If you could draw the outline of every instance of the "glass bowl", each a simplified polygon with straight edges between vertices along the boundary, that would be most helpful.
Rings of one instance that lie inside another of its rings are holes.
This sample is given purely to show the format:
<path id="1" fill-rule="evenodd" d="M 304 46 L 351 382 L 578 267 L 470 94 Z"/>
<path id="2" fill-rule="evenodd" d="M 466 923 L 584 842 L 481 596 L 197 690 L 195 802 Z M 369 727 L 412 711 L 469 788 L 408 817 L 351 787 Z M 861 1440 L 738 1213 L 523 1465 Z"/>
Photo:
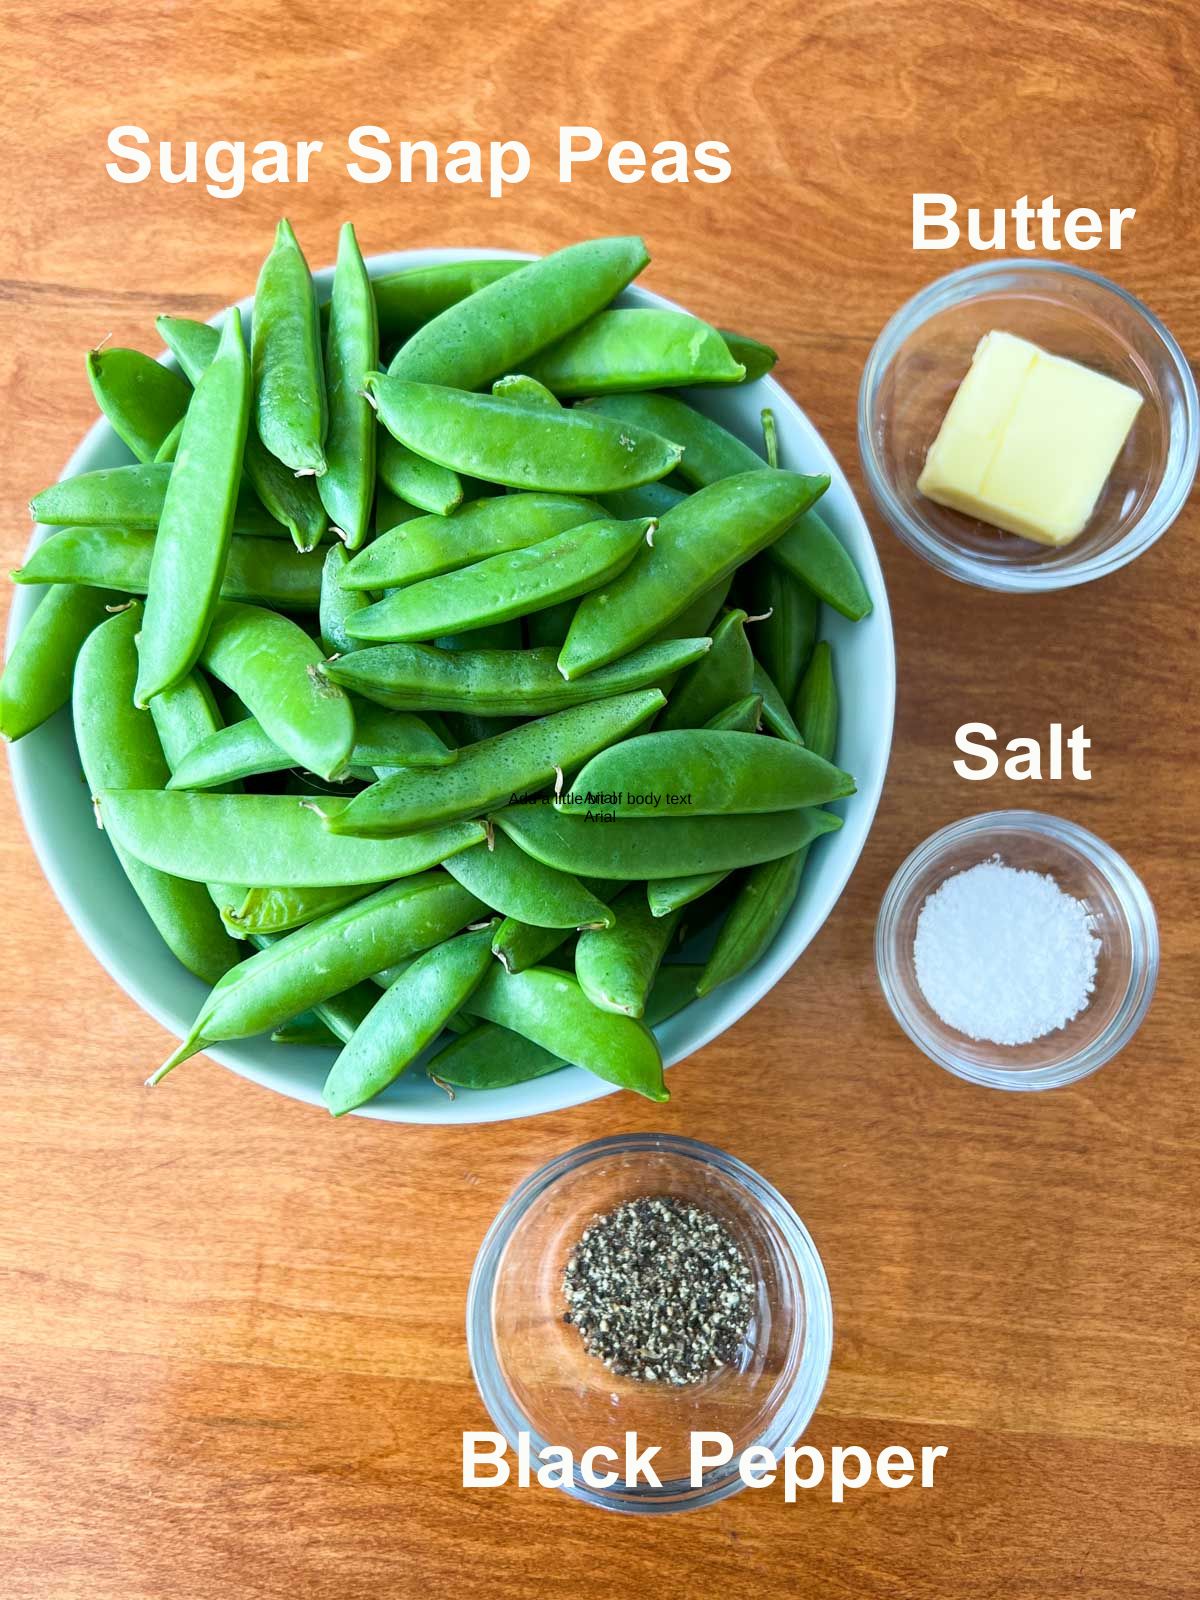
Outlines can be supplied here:
<path id="1" fill-rule="evenodd" d="M 883 329 L 866 364 L 859 394 L 859 447 L 869 487 L 885 518 L 902 540 L 944 573 L 965 582 L 1007 592 L 1035 592 L 1063 588 L 1095 579 L 1130 562 L 1159 538 L 1177 517 L 1191 491 L 1200 450 L 1197 391 L 1187 360 L 1168 330 L 1141 302 L 1118 285 L 1096 274 L 1065 262 L 1005 260 L 966 267 L 933 282 L 909 301 Z M 1002 531 L 924 498 L 916 488 L 924 459 L 983 334 L 993 329 L 1009 332 L 1128 384 L 1143 394 L 1142 406 L 1086 529 L 1074 542 L 1056 550 Z"/>
<path id="2" fill-rule="evenodd" d="M 886 891 L 877 921 L 875 949 L 880 984 L 898 1022 L 917 1046 L 936 1063 L 968 1081 L 1006 1090 L 1041 1090 L 1072 1083 L 1096 1071 L 1123 1048 L 1140 1026 L 1153 997 L 1159 962 L 1159 938 L 1153 906 L 1142 883 L 1123 858 L 1092 833 L 1069 821 L 1029 811 L 999 810 L 968 818 L 934 833 L 905 860 Z M 1065 1026 L 1027 1045 L 1006 1046 L 974 1041 L 943 1023 L 926 1001 L 915 976 L 914 943 L 917 921 L 925 900 L 950 876 L 997 856 L 1009 866 L 1046 873 L 1087 907 L 1092 933 L 1100 942 L 1095 989 L 1085 1009 Z"/>
<path id="3" fill-rule="evenodd" d="M 571 1449 L 576 1463 L 568 1493 L 593 1505 L 631 1513 L 666 1513 L 708 1505 L 743 1488 L 737 1465 L 739 1454 L 753 1444 L 766 1445 L 778 1456 L 801 1435 L 816 1407 L 828 1374 L 832 1340 L 832 1306 L 819 1253 L 799 1218 L 775 1188 L 741 1161 L 706 1144 L 666 1134 L 640 1134 L 596 1140 L 556 1158 L 524 1181 L 503 1206 L 483 1241 L 473 1270 L 466 1309 L 471 1366 L 486 1409 L 515 1452 L 519 1432 L 529 1433 L 532 1457 L 548 1444 Z M 564 1323 L 563 1272 L 572 1249 L 594 1216 L 633 1198 L 669 1194 L 703 1206 L 720 1218 L 741 1245 L 759 1288 L 740 1360 L 693 1385 L 673 1387 L 617 1377 L 587 1351 L 575 1326 Z M 599 1490 L 582 1480 L 577 1462 L 592 1445 L 610 1445 L 623 1462 L 626 1432 L 637 1432 L 639 1447 L 661 1446 L 653 1462 L 662 1487 L 623 1483 Z M 689 1477 L 690 1433 L 695 1430 L 722 1431 L 733 1440 L 734 1458 L 693 1487 Z"/>

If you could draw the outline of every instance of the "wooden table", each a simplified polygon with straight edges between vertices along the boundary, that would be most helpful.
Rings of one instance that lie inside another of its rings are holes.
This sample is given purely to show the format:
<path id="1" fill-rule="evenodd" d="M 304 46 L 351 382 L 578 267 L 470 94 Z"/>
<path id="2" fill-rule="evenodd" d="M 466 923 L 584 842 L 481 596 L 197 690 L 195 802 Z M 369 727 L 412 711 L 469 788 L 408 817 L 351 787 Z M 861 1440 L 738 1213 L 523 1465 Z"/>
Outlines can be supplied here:
<path id="1" fill-rule="evenodd" d="M 905 551 L 870 510 L 895 614 L 901 685 L 892 771 L 870 844 L 837 910 L 801 962 L 753 1014 L 674 1073 L 668 1109 L 620 1096 L 537 1121 L 460 1130 L 332 1122 L 198 1060 L 151 1096 L 140 1081 L 168 1044 L 84 949 L 39 873 L 10 800 L 1 813 L 4 1112 L 0 1164 L 0 1366 L 4 1424 L 0 1592 L 9 1600 L 490 1594 L 1021 1597 L 1197 1595 L 1198 1386 L 1196 964 L 1200 951 L 1195 825 L 1196 507 L 1137 564 L 1090 588 L 1021 601 L 954 586 Z M 367 252 L 435 242 L 542 250 L 594 232 L 644 231 L 655 259 L 645 281 L 711 318 L 761 334 L 783 352 L 779 372 L 862 488 L 853 433 L 858 374 L 880 325 L 912 291 L 970 255 L 910 251 L 910 193 L 932 188 L 987 207 L 1052 192 L 1069 205 L 1137 206 L 1122 249 L 1086 259 L 1149 301 L 1192 353 L 1200 348 L 1199 29 L 1187 0 L 1005 0 L 595 4 L 327 6 L 148 5 L 118 8 L 17 5 L 4 21 L 2 338 L 4 566 L 21 557 L 28 494 L 53 478 L 93 414 L 81 353 L 102 336 L 156 350 L 155 312 L 207 315 L 251 288 L 276 215 L 288 211 L 315 263 L 332 259 L 337 222 L 353 215 Z M 826 1262 L 836 1309 L 834 1366 L 808 1438 L 819 1447 L 948 1444 L 936 1487 L 784 1501 L 771 1489 L 672 1521 L 606 1519 L 557 1493 L 460 1490 L 460 1432 L 488 1425 L 467 1369 L 462 1304 L 473 1256 L 489 1220 L 514 1183 L 549 1156 L 595 1136 L 655 1126 L 734 1150 L 782 1188 L 809 1225 Z M 1150 1019 L 1120 1061 L 1077 1088 L 1024 1098 L 970 1088 L 923 1060 L 895 1027 L 875 982 L 871 940 L 880 894 L 903 855 L 933 828 L 978 809 L 1019 804 L 1052 809 L 1100 831 L 1141 872 L 1161 915 L 1164 968 Z M 123 120 L 163 137 L 324 137 L 328 151 L 310 184 L 214 200 L 197 187 L 117 186 L 104 175 L 106 131 Z M 375 120 L 397 136 L 525 138 L 535 173 L 498 202 L 471 188 L 352 184 L 342 171 L 346 131 Z M 594 123 L 607 138 L 726 140 L 735 174 L 725 186 L 619 187 L 600 174 L 558 185 L 553 141 L 563 123 Z M 1012 736 L 1083 722 L 1094 743 L 1091 783 L 965 785 L 951 771 L 953 730 L 978 717 Z"/>

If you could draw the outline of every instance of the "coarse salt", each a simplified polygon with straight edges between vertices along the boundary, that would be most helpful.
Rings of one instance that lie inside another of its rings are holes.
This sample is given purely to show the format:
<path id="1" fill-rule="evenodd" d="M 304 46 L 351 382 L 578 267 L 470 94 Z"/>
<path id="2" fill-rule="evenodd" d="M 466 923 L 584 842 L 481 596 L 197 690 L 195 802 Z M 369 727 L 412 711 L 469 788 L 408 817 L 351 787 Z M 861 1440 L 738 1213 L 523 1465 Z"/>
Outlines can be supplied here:
<path id="1" fill-rule="evenodd" d="M 1064 1026 L 1085 1009 L 1094 987 L 1100 945 L 1085 904 L 1062 890 L 1051 875 L 1010 867 L 997 856 L 950 877 L 922 904 L 913 945 L 917 980 L 923 996 L 943 1023 L 973 1040 L 1007 1046 L 1026 1045 Z"/>

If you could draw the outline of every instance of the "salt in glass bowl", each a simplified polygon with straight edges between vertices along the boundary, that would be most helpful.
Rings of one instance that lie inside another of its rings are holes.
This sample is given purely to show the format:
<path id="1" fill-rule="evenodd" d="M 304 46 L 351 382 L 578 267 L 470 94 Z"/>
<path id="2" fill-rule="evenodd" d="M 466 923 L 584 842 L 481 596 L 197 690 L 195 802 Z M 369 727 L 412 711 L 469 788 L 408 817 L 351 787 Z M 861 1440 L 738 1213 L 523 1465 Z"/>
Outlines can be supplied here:
<path id="1" fill-rule="evenodd" d="M 879 980 L 896 1019 L 915 1044 L 937 1064 L 967 1081 L 1007 1090 L 1043 1090 L 1075 1082 L 1098 1070 L 1127 1044 L 1143 1021 L 1153 996 L 1159 964 L 1159 939 L 1154 909 L 1144 886 L 1125 860 L 1101 839 L 1072 821 L 1025 810 L 999 810 L 971 817 L 939 830 L 913 851 L 897 872 L 883 898 L 877 922 L 875 948 Z M 948 878 L 996 856 L 1009 866 L 1052 875 L 1061 890 L 1084 902 L 1092 933 L 1100 941 L 1094 990 L 1085 1009 L 1064 1027 L 1022 1046 L 1007 1046 L 973 1040 L 945 1024 L 927 1003 L 917 980 L 913 949 L 918 919 L 925 901 Z"/>
<path id="2" fill-rule="evenodd" d="M 816 1408 L 828 1374 L 832 1342 L 832 1307 L 823 1265 L 804 1224 L 772 1185 L 735 1157 L 695 1140 L 663 1134 L 636 1134 L 600 1139 L 559 1156 L 526 1179 L 501 1208 L 479 1250 L 467 1298 L 467 1334 L 471 1365 L 484 1405 L 515 1453 L 519 1432 L 528 1432 L 535 1471 L 538 1451 L 550 1444 L 571 1449 L 576 1464 L 567 1493 L 593 1505 L 628 1513 L 665 1513 L 707 1506 L 744 1487 L 736 1466 L 741 1452 L 753 1444 L 767 1445 L 777 1457 L 801 1435 Z M 739 1361 L 692 1385 L 674 1386 L 618 1377 L 586 1350 L 576 1326 L 564 1322 L 563 1272 L 572 1249 L 594 1217 L 632 1199 L 667 1194 L 702 1206 L 720 1218 L 744 1251 L 757 1285 L 754 1310 Z M 653 1463 L 662 1487 L 618 1483 L 608 1490 L 591 1487 L 579 1473 L 579 1457 L 592 1445 L 609 1445 L 623 1462 L 626 1431 L 636 1431 L 639 1446 L 660 1445 Z M 691 1431 L 724 1431 L 734 1443 L 733 1459 L 693 1488 L 688 1474 Z"/>
<path id="3" fill-rule="evenodd" d="M 965 267 L 929 284 L 895 314 L 879 336 L 865 367 L 859 393 L 859 448 L 868 485 L 884 517 L 902 541 L 941 571 L 957 579 L 994 590 L 1029 593 L 1059 589 L 1098 578 L 1127 564 L 1157 540 L 1178 516 L 1191 490 L 1200 453 L 1200 407 L 1194 378 L 1183 352 L 1163 324 L 1137 298 L 1106 278 L 1064 261 L 1002 260 Z M 1143 404 L 1086 528 L 1074 542 L 1055 549 L 1000 530 L 929 500 L 916 489 L 923 463 L 982 335 L 994 329 L 1014 334 L 1129 385 L 1143 395 Z"/>

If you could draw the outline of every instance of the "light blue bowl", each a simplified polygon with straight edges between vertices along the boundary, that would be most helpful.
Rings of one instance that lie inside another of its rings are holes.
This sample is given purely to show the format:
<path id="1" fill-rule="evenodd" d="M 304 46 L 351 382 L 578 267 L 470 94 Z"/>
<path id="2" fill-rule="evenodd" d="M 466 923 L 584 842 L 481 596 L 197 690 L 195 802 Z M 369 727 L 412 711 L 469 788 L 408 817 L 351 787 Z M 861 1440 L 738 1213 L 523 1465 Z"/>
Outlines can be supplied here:
<path id="1" fill-rule="evenodd" d="M 825 608 L 825 634 L 834 646 L 843 719 L 837 760 L 857 778 L 858 793 L 838 806 L 846 824 L 815 844 L 798 899 L 771 948 L 755 967 L 657 1029 L 666 1063 L 678 1063 L 732 1025 L 785 974 L 824 924 L 859 858 L 876 810 L 890 750 L 895 698 L 895 648 L 882 574 L 868 529 L 843 472 L 811 422 L 770 377 L 737 388 L 688 391 L 684 397 L 750 443 L 761 439 L 760 412 L 765 405 L 775 410 L 782 466 L 832 477 L 820 510 L 850 551 L 873 598 L 874 610 L 865 621 L 852 625 Z M 171 956 L 139 904 L 95 820 L 78 760 L 68 711 L 9 748 L 15 793 L 27 830 L 47 878 L 82 938 L 111 976 L 174 1037 L 185 1036 L 207 990 Z M 360 1114 L 387 1121 L 440 1124 L 503 1120 L 571 1107 L 613 1092 L 612 1087 L 580 1069 L 570 1068 L 526 1084 L 487 1093 L 463 1091 L 452 1101 L 418 1069 L 411 1069 Z M 328 1049 L 280 1045 L 256 1037 L 210 1049 L 208 1056 L 254 1082 L 315 1106 L 333 1055 Z M 66 476 L 130 460 L 106 421 L 92 427 L 64 469 Z M 367 263 L 372 276 L 443 261 L 516 254 L 496 250 L 440 249 L 390 253 Z M 19 588 L 11 609 L 9 647 L 34 610 L 42 590 Z M 673 302 L 636 287 L 622 298 L 627 305 L 672 306 Z M 333 270 L 315 273 L 319 292 L 327 296 Z M 240 302 L 247 325 L 252 301 Z"/>

